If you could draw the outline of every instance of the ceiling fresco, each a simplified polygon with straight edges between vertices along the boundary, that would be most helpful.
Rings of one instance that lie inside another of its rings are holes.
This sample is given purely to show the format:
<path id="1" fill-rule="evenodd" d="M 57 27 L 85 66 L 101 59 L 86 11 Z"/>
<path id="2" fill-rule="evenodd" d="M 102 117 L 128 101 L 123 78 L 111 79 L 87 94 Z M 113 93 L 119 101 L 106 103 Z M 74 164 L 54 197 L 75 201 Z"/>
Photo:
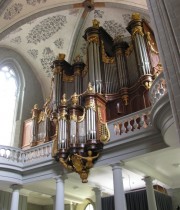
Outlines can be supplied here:
<path id="1" fill-rule="evenodd" d="M 52 73 L 50 68 L 52 61 L 56 58 L 59 53 L 64 53 L 68 62 L 73 63 L 73 59 L 79 54 L 86 64 L 86 43 L 83 37 L 86 28 L 92 26 L 92 20 L 97 19 L 102 27 L 114 38 L 120 34 L 127 38 L 131 35 L 125 30 L 133 12 L 140 12 L 142 17 L 150 22 L 147 9 L 146 0 L 112 0 L 106 1 L 98 0 L 94 0 L 94 10 L 88 12 L 83 6 L 83 0 L 0 0 L 0 46 L 12 49 L 20 54 L 30 64 L 42 87 L 44 98 L 49 97 L 50 86 Z M 142 176 L 149 175 L 157 177 L 165 183 L 169 180 L 169 173 L 177 182 L 179 174 L 179 164 L 175 161 L 180 159 L 179 149 L 174 148 L 173 152 L 159 151 L 148 156 L 138 158 L 131 160 L 126 160 L 125 165 L 127 169 L 123 169 L 124 186 L 125 190 L 129 190 L 144 187 L 144 182 L 142 182 Z M 107 195 L 113 194 L 113 184 L 108 178 L 112 179 L 112 172 L 110 168 L 105 167 L 103 168 L 94 168 L 91 172 L 89 181 L 89 185 L 81 185 L 74 176 L 74 174 L 70 174 L 70 179 L 66 181 L 66 191 L 65 198 L 72 200 L 73 195 L 77 195 L 74 202 L 81 202 L 80 198 L 84 199 L 87 194 L 92 195 L 91 187 L 97 185 L 103 186 L 103 192 Z M 30 200 L 31 198 L 35 200 L 37 195 L 41 195 L 42 200 L 38 199 L 37 204 L 46 204 L 52 202 L 52 196 L 55 190 L 55 181 L 50 179 L 49 184 L 46 180 L 41 182 L 30 184 L 23 189 Z M 170 133 L 171 139 L 175 139 L 175 126 L 174 130 Z M 71 195 L 70 199 L 67 195 Z M 171 158 L 173 155 L 174 159 Z"/>
<path id="2" fill-rule="evenodd" d="M 114 38 L 119 35 L 130 36 L 126 29 L 127 24 L 130 20 L 131 14 L 137 10 L 131 10 L 135 7 L 129 7 L 130 9 L 118 8 L 120 7 L 114 8 L 112 4 L 99 3 L 95 1 L 95 7 L 91 12 L 87 11 L 82 6 L 82 1 L 72 1 L 68 3 L 68 1 L 32 0 L 20 0 L 22 1 L 13 0 L 6 8 L 0 17 L 0 26 L 1 24 L 0 33 L 0 44 L 1 46 L 10 48 L 15 50 L 31 63 L 33 71 L 37 76 L 41 84 L 44 94 L 45 99 L 49 94 L 50 79 L 52 75 L 51 68 L 52 61 L 57 57 L 59 53 L 64 53 L 68 62 L 72 63 L 74 58 L 78 55 L 80 55 L 85 63 L 86 61 L 86 43 L 83 37 L 86 28 L 92 26 L 92 20 L 96 18 L 109 34 Z M 147 20 L 148 18 L 147 12 L 142 14 Z M 43 13 L 39 15 L 39 10 Z M 14 28 L 11 27 L 12 23 Z"/>

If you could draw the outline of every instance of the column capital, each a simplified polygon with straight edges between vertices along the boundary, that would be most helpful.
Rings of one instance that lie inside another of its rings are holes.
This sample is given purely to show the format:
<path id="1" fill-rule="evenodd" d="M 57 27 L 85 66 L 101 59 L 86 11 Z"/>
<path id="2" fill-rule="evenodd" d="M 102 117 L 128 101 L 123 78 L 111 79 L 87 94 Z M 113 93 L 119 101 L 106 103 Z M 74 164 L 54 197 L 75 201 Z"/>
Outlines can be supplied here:
<path id="1" fill-rule="evenodd" d="M 102 189 L 99 187 L 93 187 L 92 190 L 93 191 L 96 193 L 101 193 Z"/>
<path id="2" fill-rule="evenodd" d="M 147 186 L 147 184 L 151 184 L 152 185 L 153 180 L 155 179 L 150 176 L 146 176 L 141 180 L 144 180 L 146 184 Z"/>
<path id="3" fill-rule="evenodd" d="M 17 184 L 13 184 L 9 187 L 14 191 L 15 190 L 20 190 L 22 187 L 22 185 Z"/>
<path id="4" fill-rule="evenodd" d="M 55 176 L 54 179 L 56 180 L 56 184 L 58 182 L 63 182 L 68 178 L 67 175 L 57 175 L 59 176 Z"/>
<path id="5" fill-rule="evenodd" d="M 121 168 L 125 165 L 123 161 L 119 161 L 121 162 L 111 164 L 110 167 L 111 165 L 112 169 L 118 169 L 116 168 L 123 169 Z"/>

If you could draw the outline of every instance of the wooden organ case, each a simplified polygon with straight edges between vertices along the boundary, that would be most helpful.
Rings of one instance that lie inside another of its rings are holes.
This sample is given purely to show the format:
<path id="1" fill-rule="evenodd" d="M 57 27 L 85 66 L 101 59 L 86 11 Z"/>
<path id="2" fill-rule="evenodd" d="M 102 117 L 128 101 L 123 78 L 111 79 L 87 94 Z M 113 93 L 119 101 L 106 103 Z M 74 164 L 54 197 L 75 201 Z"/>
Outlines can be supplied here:
<path id="1" fill-rule="evenodd" d="M 134 13 L 127 27 L 128 32 L 132 35 L 128 39 L 120 35 L 114 39 L 107 33 L 103 27 L 99 26 L 99 22 L 97 20 L 93 20 L 93 26 L 86 29 L 85 31 L 84 38 L 87 43 L 87 65 L 83 62 L 80 56 L 77 57 L 72 65 L 65 60 L 65 55 L 60 53 L 58 59 L 54 61 L 52 66 L 53 74 L 52 84 L 50 97 L 46 101 L 43 108 L 40 110 L 36 104 L 32 110 L 32 118 L 26 121 L 24 127 L 24 131 L 22 147 L 25 149 L 52 140 L 56 134 L 55 122 L 51 120 L 54 110 L 58 109 L 64 93 L 69 97 L 74 93 L 80 95 L 79 100 L 80 105 L 85 103 L 85 99 L 81 95 L 86 89 L 89 83 L 91 84 L 96 94 L 96 99 L 99 112 L 103 121 L 109 121 L 137 111 L 145 108 L 151 106 L 148 95 L 149 89 L 153 81 L 162 70 L 161 64 L 159 60 L 159 56 L 153 32 L 152 30 L 145 20 L 142 19 L 138 13 Z"/>

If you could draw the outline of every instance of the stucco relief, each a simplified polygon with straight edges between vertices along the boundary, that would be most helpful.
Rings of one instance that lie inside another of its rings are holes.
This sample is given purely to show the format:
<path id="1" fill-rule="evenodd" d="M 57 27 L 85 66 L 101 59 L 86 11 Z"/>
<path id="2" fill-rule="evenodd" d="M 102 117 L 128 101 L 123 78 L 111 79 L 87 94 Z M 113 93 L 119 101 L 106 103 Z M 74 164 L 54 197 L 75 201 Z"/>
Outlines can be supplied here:
<path id="1" fill-rule="evenodd" d="M 121 35 L 125 33 L 126 33 L 126 29 L 122 26 L 122 24 L 117 22 L 114 20 L 107 20 L 109 21 L 105 21 L 103 25 L 103 28 L 114 38 L 119 35 Z"/>
<path id="2" fill-rule="evenodd" d="M 54 41 L 55 46 L 59 49 L 63 49 L 64 41 L 64 39 L 60 38 Z"/>
<path id="3" fill-rule="evenodd" d="M 87 45 L 85 41 L 84 41 L 81 46 L 80 48 L 81 54 L 81 55 L 86 56 L 87 54 Z"/>
<path id="4" fill-rule="evenodd" d="M 78 9 L 72 9 L 70 10 L 69 11 L 69 15 L 77 16 L 78 15 L 80 10 Z"/>
<path id="5" fill-rule="evenodd" d="M 51 77 L 52 73 L 51 71 L 51 67 L 50 66 L 55 59 L 55 55 L 53 51 L 54 50 L 52 50 L 48 47 L 46 47 L 43 51 L 42 55 L 43 57 L 42 59 L 41 57 L 41 62 L 43 69 L 48 77 Z"/>
<path id="6" fill-rule="evenodd" d="M 94 10 L 94 18 L 103 18 L 104 12 L 105 11 L 99 10 Z"/>
<path id="7" fill-rule="evenodd" d="M 51 37 L 57 32 L 62 29 L 63 25 L 64 27 L 67 22 L 66 17 L 67 16 L 59 15 L 55 16 L 49 17 L 45 19 L 38 24 L 34 27 L 33 28 L 28 34 L 26 38 L 27 38 L 27 42 L 30 43 L 36 44 L 46 40 Z"/>
<path id="8" fill-rule="evenodd" d="M 40 3 L 38 4 L 42 3 L 46 3 L 47 0 L 26 0 L 27 4 L 34 6 L 36 6 L 37 3 Z"/>
<path id="9" fill-rule="evenodd" d="M 14 38 L 10 41 L 11 43 L 20 44 L 21 42 L 21 38 L 22 37 L 18 36 Z"/>
<path id="10" fill-rule="evenodd" d="M 27 51 L 30 56 L 34 59 L 36 59 L 38 56 L 38 50 L 35 49 L 31 49 Z"/>
<path id="11" fill-rule="evenodd" d="M 124 25 L 125 23 L 126 27 L 131 20 L 131 15 L 129 14 L 123 14 L 122 16 L 124 21 Z"/>
<path id="12" fill-rule="evenodd" d="M 3 17 L 5 20 L 10 20 L 20 13 L 23 7 L 23 5 L 19 3 L 16 3 L 14 4 L 6 9 L 6 10 Z"/>

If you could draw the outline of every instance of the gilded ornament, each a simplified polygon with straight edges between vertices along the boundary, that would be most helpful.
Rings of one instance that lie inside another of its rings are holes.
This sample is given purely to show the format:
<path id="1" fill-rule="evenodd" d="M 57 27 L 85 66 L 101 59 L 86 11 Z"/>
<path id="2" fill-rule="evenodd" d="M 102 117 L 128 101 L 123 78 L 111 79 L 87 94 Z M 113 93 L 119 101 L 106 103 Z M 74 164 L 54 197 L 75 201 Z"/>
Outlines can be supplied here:
<path id="1" fill-rule="evenodd" d="M 129 105 L 128 104 L 128 102 L 129 98 L 128 95 L 123 95 L 122 98 L 123 101 L 125 106 Z"/>
<path id="2" fill-rule="evenodd" d="M 132 13 L 132 17 L 131 15 L 132 20 L 141 20 L 141 18 L 140 13 Z"/>
<path id="3" fill-rule="evenodd" d="M 32 112 L 32 119 L 37 118 L 39 113 L 38 104 L 35 104 L 31 112 Z"/>
<path id="4" fill-rule="evenodd" d="M 132 38 L 134 39 L 136 34 L 139 34 L 140 36 L 144 36 L 144 34 L 141 26 L 135 26 L 132 30 Z"/>
<path id="5" fill-rule="evenodd" d="M 71 100 L 73 105 L 77 105 L 79 101 L 79 94 L 78 96 L 76 92 L 71 96 Z"/>
<path id="6" fill-rule="evenodd" d="M 65 72 L 63 72 L 63 81 L 66 82 L 73 82 L 74 80 L 74 75 L 72 75 L 70 76 L 65 74 Z"/>
<path id="7" fill-rule="evenodd" d="M 61 100 L 61 105 L 66 106 L 67 103 L 66 94 L 64 93 Z"/>
<path id="8" fill-rule="evenodd" d="M 150 32 L 147 32 L 146 35 L 147 43 L 151 51 L 152 52 L 156 54 L 160 54 L 159 53 L 154 47 L 154 44 L 151 39 L 151 35 Z"/>
<path id="9" fill-rule="evenodd" d="M 132 42 L 125 52 L 125 54 L 127 57 L 130 56 L 133 50 L 133 45 Z"/>
<path id="10" fill-rule="evenodd" d="M 102 44 L 102 61 L 105 63 L 109 64 L 110 62 L 110 64 L 115 63 L 115 58 L 113 57 L 108 57 L 105 51 L 103 40 L 102 42 L 101 40 Z"/>
<path id="11" fill-rule="evenodd" d="M 81 180 L 82 178 L 82 183 L 87 183 L 88 182 L 87 177 L 88 179 L 89 170 L 83 170 L 79 173 L 80 175 Z"/>
<path id="12" fill-rule="evenodd" d="M 88 84 L 87 93 L 95 93 L 94 89 L 90 81 Z"/>
<path id="13" fill-rule="evenodd" d="M 67 112 L 64 108 L 60 113 L 58 119 L 59 120 L 67 120 Z"/>
<path id="14" fill-rule="evenodd" d="M 79 116 L 78 117 L 78 123 L 82 122 L 85 118 L 85 107 L 83 110 L 83 115 Z"/>
<path id="15" fill-rule="evenodd" d="M 57 58 L 58 60 L 63 61 L 65 58 L 65 54 L 60 53 Z"/>
<path id="16" fill-rule="evenodd" d="M 74 76 L 80 76 L 81 75 L 81 71 L 80 68 L 76 68 L 74 74 Z"/>
<path id="17" fill-rule="evenodd" d="M 93 27 L 95 28 L 99 28 L 99 26 L 100 22 L 98 20 L 94 19 L 93 21 L 92 19 Z"/>
<path id="18" fill-rule="evenodd" d="M 144 83 L 145 88 L 148 90 L 149 90 L 152 84 L 152 81 L 148 81 Z"/>
<path id="19" fill-rule="evenodd" d="M 98 44 L 99 44 L 99 36 L 96 34 L 92 34 L 87 37 L 87 41 L 90 43 L 91 42 Z"/>
<path id="20" fill-rule="evenodd" d="M 70 120 L 72 120 L 76 122 L 77 122 L 77 115 L 73 114 L 71 115 L 70 116 Z"/>
<path id="21" fill-rule="evenodd" d="M 90 150 L 88 150 L 88 156 L 86 157 L 76 154 L 74 155 L 80 158 L 81 159 L 86 161 L 85 167 L 87 168 L 85 169 L 89 169 L 93 167 L 93 160 L 97 159 L 99 156 L 99 154 L 95 155 L 97 156 L 92 156 L 92 151 Z"/>

